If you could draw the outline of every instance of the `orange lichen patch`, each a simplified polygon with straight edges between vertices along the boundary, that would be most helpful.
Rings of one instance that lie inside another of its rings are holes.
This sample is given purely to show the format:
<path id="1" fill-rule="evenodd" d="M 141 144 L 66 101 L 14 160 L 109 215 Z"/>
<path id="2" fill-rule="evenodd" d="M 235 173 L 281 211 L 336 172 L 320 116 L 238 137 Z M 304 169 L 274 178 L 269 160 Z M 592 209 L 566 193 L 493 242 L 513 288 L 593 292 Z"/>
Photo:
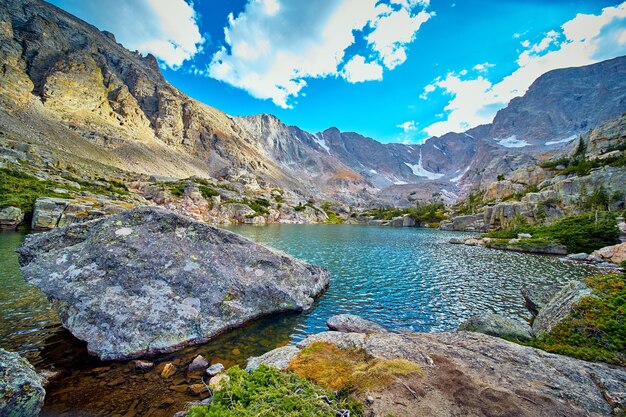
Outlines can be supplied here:
<path id="1" fill-rule="evenodd" d="M 135 207 L 135 205 L 125 202 L 117 200 L 112 202 L 114 203 L 113 204 L 123 207 L 127 209 L 131 209 Z"/>
<path id="2" fill-rule="evenodd" d="M 85 202 L 92 203 L 98 203 L 99 201 L 98 199 L 87 197 L 81 197 L 74 199 L 73 203 L 87 203 Z"/>
<path id="3" fill-rule="evenodd" d="M 369 390 L 384 388 L 400 376 L 409 375 L 422 375 L 423 371 L 419 365 L 404 359 L 378 359 L 371 356 L 361 349 L 350 348 L 342 349 L 333 344 L 326 342 L 316 342 L 303 349 L 299 353 L 290 363 L 288 369 L 301 377 L 308 379 L 330 390 L 353 390 L 361 392 Z"/>

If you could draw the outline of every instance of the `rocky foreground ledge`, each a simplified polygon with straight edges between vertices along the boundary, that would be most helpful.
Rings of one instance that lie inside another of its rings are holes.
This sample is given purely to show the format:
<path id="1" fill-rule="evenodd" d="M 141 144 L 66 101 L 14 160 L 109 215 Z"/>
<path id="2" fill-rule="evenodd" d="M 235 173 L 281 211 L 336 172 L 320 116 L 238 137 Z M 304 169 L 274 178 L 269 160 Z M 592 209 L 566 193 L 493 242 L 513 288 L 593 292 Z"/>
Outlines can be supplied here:
<path id="1" fill-rule="evenodd" d="M 304 348 L 318 342 L 328 342 L 342 349 L 359 349 L 377 359 L 404 359 L 422 366 L 424 373 L 402 377 L 382 389 L 364 394 L 365 416 L 441 416 L 464 415 L 499 416 L 581 416 L 610 416 L 620 412 L 618 400 L 624 397 L 626 384 L 626 369 L 598 363 L 592 363 L 546 352 L 482 334 L 462 331 L 453 333 L 409 333 L 405 334 L 385 333 L 346 333 L 331 331 L 312 335 L 295 346 L 281 347 L 249 361 L 248 370 L 252 370 L 263 364 L 286 370 Z"/>
<path id="2" fill-rule="evenodd" d="M 222 332 L 257 317 L 278 312 L 308 309 L 329 284 L 329 273 L 324 269 L 295 259 L 286 254 L 255 243 L 236 234 L 201 223 L 160 208 L 141 207 L 116 215 L 40 234 L 30 235 L 18 250 L 20 264 L 27 282 L 40 287 L 52 301 L 64 326 L 76 337 L 87 342 L 88 350 L 105 360 L 126 359 L 172 351 L 186 345 L 201 343 Z"/>

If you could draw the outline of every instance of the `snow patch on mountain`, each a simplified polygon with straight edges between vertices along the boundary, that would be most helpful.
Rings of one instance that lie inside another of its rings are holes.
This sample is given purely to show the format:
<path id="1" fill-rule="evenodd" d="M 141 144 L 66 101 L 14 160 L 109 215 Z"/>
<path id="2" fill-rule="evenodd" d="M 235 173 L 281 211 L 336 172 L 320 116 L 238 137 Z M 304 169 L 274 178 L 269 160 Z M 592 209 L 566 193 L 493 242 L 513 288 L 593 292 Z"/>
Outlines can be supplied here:
<path id="1" fill-rule="evenodd" d="M 330 154 L 330 149 L 327 144 L 325 140 L 326 139 L 321 138 L 316 134 L 313 135 L 313 136 L 316 143 L 321 147 L 326 150 L 327 153 Z"/>
<path id="2" fill-rule="evenodd" d="M 444 176 L 444 174 L 436 173 L 431 172 L 425 169 L 422 165 L 422 154 L 420 149 L 420 154 L 418 164 L 410 164 L 406 162 L 405 163 L 412 171 L 414 175 L 420 177 L 424 177 L 430 180 L 435 180 L 440 178 Z"/>
<path id="3" fill-rule="evenodd" d="M 509 137 L 504 139 L 494 138 L 493 140 L 497 141 L 499 145 L 508 148 L 519 148 L 529 146 L 531 146 L 531 144 L 524 140 L 521 140 L 517 139 L 516 135 L 513 135 Z"/>
<path id="4" fill-rule="evenodd" d="M 557 144 L 566 143 L 570 142 L 577 138 L 577 135 L 572 135 L 572 136 L 562 139 L 558 140 L 554 140 L 546 142 L 545 145 L 548 146 Z"/>
<path id="5" fill-rule="evenodd" d="M 456 183 L 456 182 L 460 181 L 463 176 L 467 173 L 470 168 L 470 166 L 469 166 L 464 170 L 457 176 L 451 179 L 450 178 L 450 182 Z M 461 171 L 459 170 L 454 173 Z"/>

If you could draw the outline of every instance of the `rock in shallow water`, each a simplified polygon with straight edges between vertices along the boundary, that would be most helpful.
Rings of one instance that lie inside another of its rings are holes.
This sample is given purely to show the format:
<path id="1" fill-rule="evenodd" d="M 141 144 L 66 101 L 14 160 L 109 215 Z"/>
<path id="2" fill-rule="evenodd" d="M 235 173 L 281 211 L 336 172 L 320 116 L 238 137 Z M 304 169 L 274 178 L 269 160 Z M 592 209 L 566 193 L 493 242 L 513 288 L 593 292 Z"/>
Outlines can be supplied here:
<path id="1" fill-rule="evenodd" d="M 0 416 L 7 417 L 33 417 L 38 415 L 44 401 L 45 393 L 43 386 L 42 379 L 36 372 L 30 363 L 21 357 L 17 353 L 9 352 L 0 348 Z"/>
<path id="2" fill-rule="evenodd" d="M 212 365 L 207 369 L 206 370 L 206 374 L 210 377 L 212 377 L 216 375 L 225 370 L 225 368 L 223 364 L 219 363 L 216 363 Z"/>
<path id="3" fill-rule="evenodd" d="M 499 337 L 504 337 L 525 340 L 532 338 L 532 329 L 528 324 L 493 313 L 477 315 L 472 317 L 461 324 L 458 329 L 460 331 L 471 331 Z"/>
<path id="4" fill-rule="evenodd" d="M 372 321 L 364 319 L 359 316 L 350 314 L 339 314 L 341 315 L 336 315 L 329 318 L 326 322 L 328 329 L 343 332 L 367 333 L 378 332 L 387 332 L 387 329 L 380 325 Z"/>
<path id="5" fill-rule="evenodd" d="M 143 207 L 83 224 L 75 224 L 43 234 L 30 235 L 18 251 L 23 272 L 28 282 L 41 288 L 52 301 L 65 327 L 78 338 L 87 342 L 89 351 L 106 360 L 131 358 L 171 351 L 186 345 L 204 342 L 213 336 L 257 317 L 278 312 L 308 309 L 329 284 L 329 273 L 324 269 L 295 259 L 283 253 L 257 244 L 236 234 L 204 224 L 159 208 Z"/>

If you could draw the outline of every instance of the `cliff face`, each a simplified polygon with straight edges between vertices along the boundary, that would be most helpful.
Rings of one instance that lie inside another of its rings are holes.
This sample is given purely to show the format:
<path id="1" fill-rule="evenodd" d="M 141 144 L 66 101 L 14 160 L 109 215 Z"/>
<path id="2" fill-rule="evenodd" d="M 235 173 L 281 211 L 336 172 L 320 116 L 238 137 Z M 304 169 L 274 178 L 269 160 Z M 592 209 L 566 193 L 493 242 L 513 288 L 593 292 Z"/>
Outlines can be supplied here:
<path id="1" fill-rule="evenodd" d="M 50 145 L 63 151 L 75 144 L 81 151 L 80 156 L 122 168 L 146 173 L 181 177 L 189 175 L 218 176 L 240 171 L 251 173 L 266 181 L 310 194 L 321 184 L 302 180 L 314 179 L 328 170 L 346 169 L 339 161 L 321 157 L 290 134 L 292 130 L 273 117 L 235 118 L 186 96 L 164 80 L 154 57 L 129 52 L 112 37 L 50 5 L 38 0 L 0 1 L 2 76 L 0 83 L 0 103 L 7 116 L 3 124 L 4 129 L 11 131 L 29 131 L 31 137 L 48 136 Z M 289 168 L 300 171 L 318 165 L 319 169 L 308 172 L 306 176 L 294 176 Z M 49 136 L 52 130 L 65 137 L 61 141 Z M 107 158 L 98 158 L 104 149 Z M 296 161 L 299 167 L 290 167 Z"/>
<path id="2" fill-rule="evenodd" d="M 565 140 L 573 135 L 578 135 L 622 114 L 626 109 L 626 60 L 621 57 L 589 66 L 556 70 L 548 72 L 535 81 L 524 96 L 513 99 L 506 108 L 498 112 L 489 130 L 489 135 L 493 138 L 508 138 L 514 135 L 518 141 L 526 141 L 534 147 L 544 147 L 553 148 L 563 144 Z"/>
<path id="3" fill-rule="evenodd" d="M 350 204 L 372 203 L 383 197 L 387 202 L 409 203 L 409 195 L 443 192 L 454 199 L 471 188 L 486 185 L 499 174 L 507 173 L 555 153 L 581 133 L 626 110 L 626 57 L 590 66 L 553 71 L 539 78 L 524 96 L 513 100 L 509 106 L 498 113 L 493 124 L 429 139 L 422 145 L 382 144 L 370 138 L 332 128 L 313 134 L 285 124 L 271 115 L 233 117 L 190 98 L 166 82 L 160 72 L 155 58 L 128 51 L 109 33 L 105 33 L 51 5 L 37 0 L 0 0 L 0 126 L 4 134 L 45 145 L 68 159 L 155 175 L 182 177 L 193 175 L 225 178 L 251 174 L 268 186 L 286 188 L 306 197 L 341 199 Z"/>

